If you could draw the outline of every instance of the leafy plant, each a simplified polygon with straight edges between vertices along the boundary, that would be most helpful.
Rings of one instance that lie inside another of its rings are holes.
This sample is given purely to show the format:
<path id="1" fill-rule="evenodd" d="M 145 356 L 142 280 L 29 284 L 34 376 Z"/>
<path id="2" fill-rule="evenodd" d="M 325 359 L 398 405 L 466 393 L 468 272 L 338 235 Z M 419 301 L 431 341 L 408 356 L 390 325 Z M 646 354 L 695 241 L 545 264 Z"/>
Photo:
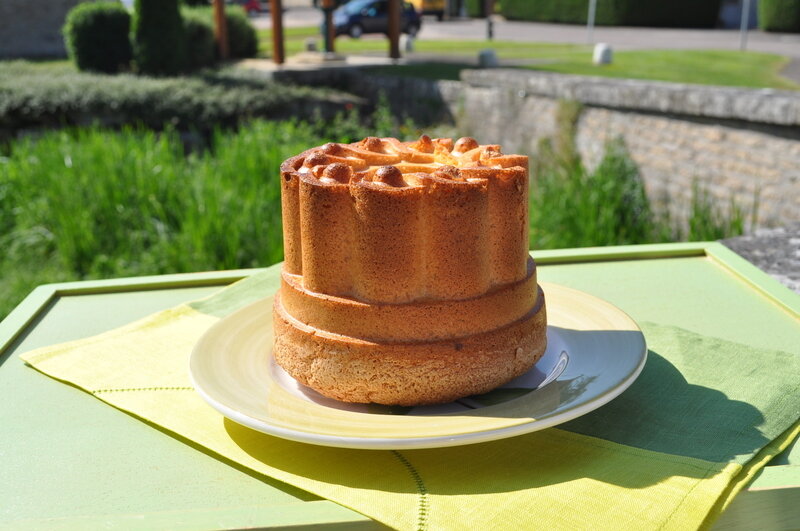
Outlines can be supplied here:
<path id="1" fill-rule="evenodd" d="M 69 11 L 62 31 L 69 56 L 79 70 L 107 73 L 115 73 L 129 68 L 132 52 L 129 36 L 130 26 L 130 14 L 119 2 L 88 2 L 78 4 Z"/>
<path id="2" fill-rule="evenodd" d="M 758 18 L 760 28 L 767 31 L 782 32 L 800 32 L 800 0 L 760 0 L 758 6 Z"/>
<path id="3" fill-rule="evenodd" d="M 136 76 L 125 74 L 114 76 L 78 73 L 68 68 L 37 68 L 30 63 L 15 61 L 0 64 L 0 127 L 13 131 L 18 129 L 99 123 L 110 126 L 139 123 L 157 129 L 170 125 L 181 129 L 210 130 L 217 126 L 232 126 L 251 118 L 311 118 L 316 110 L 321 110 L 323 116 L 329 117 L 337 110 L 342 110 L 353 98 L 333 90 L 285 85 L 247 74 L 231 72 L 209 72 L 199 76 L 177 78 Z"/>
<path id="4" fill-rule="evenodd" d="M 186 43 L 187 52 L 186 59 L 187 70 L 192 71 L 207 67 L 213 66 L 216 61 L 216 42 L 212 25 L 200 10 L 196 9 L 183 9 L 182 13 Z"/>
<path id="5" fill-rule="evenodd" d="M 244 11 L 239 9 L 226 9 L 225 16 L 231 58 L 242 58 L 255 57 L 258 50 L 258 35 L 254 27 Z M 209 7 L 182 8 L 183 15 L 185 20 L 191 19 L 197 23 L 202 22 L 206 24 L 213 37 L 213 10 Z"/>
<path id="6" fill-rule="evenodd" d="M 605 0 L 597 3 L 596 24 L 603 25 L 658 26 L 677 27 L 713 27 L 716 23 L 721 0 L 675 0 L 668 2 L 657 0 Z M 585 24 L 588 16 L 588 0 L 502 0 L 502 12 L 506 17 L 514 19 Z"/>
<path id="7" fill-rule="evenodd" d="M 133 47 L 133 53 L 136 66 L 140 73 L 151 75 L 173 75 L 184 71 L 186 64 L 186 46 L 183 23 L 179 9 L 178 0 L 135 0 L 135 7 L 132 27 Z"/>
<path id="8" fill-rule="evenodd" d="M 226 10 L 225 16 L 230 48 L 230 53 L 232 58 L 247 58 L 256 56 L 258 49 L 258 37 L 254 27 L 243 10 Z"/>

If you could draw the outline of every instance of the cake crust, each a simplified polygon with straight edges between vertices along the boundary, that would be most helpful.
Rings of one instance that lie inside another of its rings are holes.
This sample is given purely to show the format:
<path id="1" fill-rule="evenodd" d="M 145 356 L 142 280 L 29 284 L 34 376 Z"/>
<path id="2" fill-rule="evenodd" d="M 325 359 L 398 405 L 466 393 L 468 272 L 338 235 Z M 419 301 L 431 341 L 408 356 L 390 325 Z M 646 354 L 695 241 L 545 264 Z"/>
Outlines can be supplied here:
<path id="1" fill-rule="evenodd" d="M 533 260 L 528 256 L 528 161 L 526 156 L 503 154 L 499 145 L 481 145 L 472 138 L 432 139 L 424 135 L 414 142 L 372 137 L 350 144 L 324 144 L 289 159 L 280 166 L 285 259 L 280 292 L 276 295 L 273 314 L 275 337 L 273 357 L 296 380 L 331 398 L 349 402 L 373 402 L 391 405 L 416 405 L 440 403 L 488 391 L 530 370 L 546 349 L 546 308 Z"/>
<path id="2" fill-rule="evenodd" d="M 376 403 L 407 406 L 445 403 L 470 395 L 485 393 L 527 372 L 544 354 L 546 347 L 546 312 L 544 296 L 539 288 L 538 304 L 521 319 L 501 328 L 487 332 L 444 340 L 412 343 L 378 343 L 321 331 L 299 322 L 285 311 L 280 296 L 276 296 L 273 315 L 275 336 L 274 355 L 276 362 L 298 381 L 328 397 L 347 402 Z"/>

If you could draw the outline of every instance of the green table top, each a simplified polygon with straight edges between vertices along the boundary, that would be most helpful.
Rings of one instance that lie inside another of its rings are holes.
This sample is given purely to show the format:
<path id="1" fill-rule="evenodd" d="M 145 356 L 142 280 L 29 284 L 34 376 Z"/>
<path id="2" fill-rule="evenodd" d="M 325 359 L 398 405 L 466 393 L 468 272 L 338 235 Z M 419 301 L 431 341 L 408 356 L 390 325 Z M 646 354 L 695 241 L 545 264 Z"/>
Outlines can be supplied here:
<path id="1" fill-rule="evenodd" d="M 179 303 L 208 295 L 255 270 L 249 270 L 49 285 L 36 289 L 0 326 L 0 451 L 3 472 L 0 476 L 0 527 L 27 528 L 78 528 L 108 526 L 136 528 L 207 529 L 257 526 L 295 529 L 307 526 L 350 529 L 381 527 L 366 517 L 278 482 L 265 481 L 115 409 L 70 386 L 58 383 L 24 366 L 16 355 L 34 348 L 93 335 Z M 720 244 L 673 244 L 665 245 L 536 252 L 540 280 L 571 286 L 608 300 L 638 320 L 659 322 L 760 347 L 796 352 L 800 343 L 800 298 Z M 800 447 L 795 446 L 776 458 L 734 502 L 717 523 L 716 529 L 795 529 L 800 525 Z"/>

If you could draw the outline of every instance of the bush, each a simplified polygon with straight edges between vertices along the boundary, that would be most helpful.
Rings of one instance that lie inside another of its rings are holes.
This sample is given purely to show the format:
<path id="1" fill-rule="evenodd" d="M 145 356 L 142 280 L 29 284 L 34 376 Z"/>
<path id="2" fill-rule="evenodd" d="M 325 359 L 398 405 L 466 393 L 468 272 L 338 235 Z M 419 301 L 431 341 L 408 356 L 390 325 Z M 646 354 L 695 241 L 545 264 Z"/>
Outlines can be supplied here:
<path id="1" fill-rule="evenodd" d="M 317 111 L 329 117 L 347 105 L 359 105 L 354 97 L 328 89 L 289 86 L 265 80 L 260 76 L 231 72 L 210 73 L 203 76 L 175 78 L 156 78 L 123 74 L 116 76 L 77 73 L 68 68 L 41 68 L 22 61 L 0 62 L 0 132 L 13 135 L 18 129 L 70 125 L 84 125 L 96 122 L 116 127 L 128 123 L 139 123 L 159 129 L 168 123 L 182 129 L 209 130 L 218 125 L 231 127 L 251 117 L 286 118 L 293 116 L 311 119 Z"/>
<path id="2" fill-rule="evenodd" d="M 79 70 L 112 73 L 128 68 L 132 57 L 131 45 L 129 40 L 130 24 L 130 15 L 120 2 L 91 2 L 79 4 L 69 11 L 62 31 L 69 56 Z"/>
<path id="3" fill-rule="evenodd" d="M 203 15 L 195 10 L 182 10 L 187 51 L 186 56 L 186 66 L 189 71 L 211 66 L 215 63 L 216 57 L 216 42 L 212 25 Z"/>
<path id="4" fill-rule="evenodd" d="M 758 7 L 758 16 L 760 28 L 766 31 L 783 32 L 800 32 L 800 0 L 760 0 Z"/>
<path id="5" fill-rule="evenodd" d="M 243 10 L 235 9 L 228 9 L 226 12 L 226 19 L 230 51 L 231 58 L 247 58 L 256 56 L 258 46 L 258 37 L 255 29 Z"/>
<path id="6" fill-rule="evenodd" d="M 135 0 L 135 8 L 132 31 L 133 39 L 133 52 L 136 65 L 140 73 L 152 75 L 172 75 L 180 73 L 185 69 L 186 61 L 185 56 L 186 46 L 183 23 L 178 5 L 178 0 Z"/>
<path id="7" fill-rule="evenodd" d="M 601 0 L 597 2 L 596 24 L 605 25 L 687 27 L 712 27 L 716 24 L 721 0 L 674 0 L 667 2 L 660 0 Z M 506 18 L 512 19 L 585 24 L 587 22 L 588 4 L 587 0 L 502 0 L 502 13 Z"/>
<path id="8" fill-rule="evenodd" d="M 468 16 L 473 17 L 485 17 L 485 5 L 484 0 L 466 0 L 466 9 Z"/>
<path id="9" fill-rule="evenodd" d="M 257 32 L 244 11 L 232 5 L 233 9 L 226 9 L 226 23 L 228 32 L 229 48 L 231 58 L 244 58 L 253 57 L 257 54 L 258 42 Z M 206 23 L 213 36 L 213 12 L 211 8 L 205 7 L 198 7 L 194 8 L 185 8 L 181 11 L 185 19 L 192 18 Z"/>

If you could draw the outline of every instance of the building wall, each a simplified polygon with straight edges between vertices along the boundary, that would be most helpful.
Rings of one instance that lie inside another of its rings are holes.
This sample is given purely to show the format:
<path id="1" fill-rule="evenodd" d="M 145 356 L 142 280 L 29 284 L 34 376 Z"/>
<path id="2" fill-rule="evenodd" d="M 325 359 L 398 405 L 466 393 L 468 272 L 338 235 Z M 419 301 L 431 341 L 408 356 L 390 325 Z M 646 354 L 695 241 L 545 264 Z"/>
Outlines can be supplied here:
<path id="1" fill-rule="evenodd" d="M 66 57 L 66 52 L 61 31 L 67 12 L 82 0 L 0 0 L 0 58 L 35 58 Z"/>

